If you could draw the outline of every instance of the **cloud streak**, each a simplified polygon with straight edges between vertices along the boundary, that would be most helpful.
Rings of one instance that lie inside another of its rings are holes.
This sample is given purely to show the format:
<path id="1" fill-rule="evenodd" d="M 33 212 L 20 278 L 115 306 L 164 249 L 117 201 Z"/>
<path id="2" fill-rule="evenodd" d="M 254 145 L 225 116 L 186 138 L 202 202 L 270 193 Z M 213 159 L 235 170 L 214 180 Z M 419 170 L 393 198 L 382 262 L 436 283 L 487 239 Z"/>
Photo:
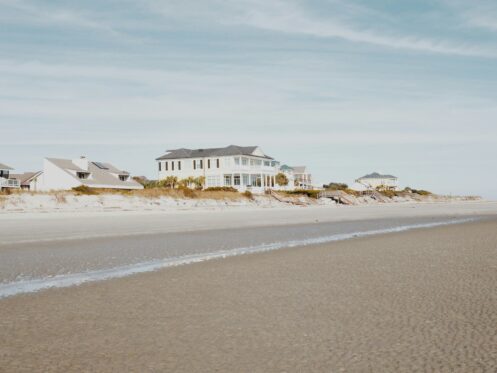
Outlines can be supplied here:
<path id="1" fill-rule="evenodd" d="M 350 21 L 356 13 L 369 14 L 376 19 L 382 17 L 369 9 L 337 0 L 332 2 L 336 10 L 336 16 L 328 15 L 327 17 L 316 15 L 294 2 L 275 0 L 270 1 L 252 0 L 241 0 L 234 2 L 220 2 L 214 1 L 215 7 L 198 7 L 188 6 L 188 1 L 172 6 L 168 3 L 146 2 L 154 12 L 158 12 L 170 18 L 176 16 L 211 22 L 234 26 L 239 25 L 247 26 L 256 29 L 288 34 L 310 36 L 321 38 L 339 39 L 350 42 L 401 50 L 430 53 L 477 57 L 497 58 L 497 49 L 468 43 L 429 38 L 421 36 L 403 35 L 396 30 L 389 33 L 384 31 L 377 31 L 371 28 L 352 26 Z"/>

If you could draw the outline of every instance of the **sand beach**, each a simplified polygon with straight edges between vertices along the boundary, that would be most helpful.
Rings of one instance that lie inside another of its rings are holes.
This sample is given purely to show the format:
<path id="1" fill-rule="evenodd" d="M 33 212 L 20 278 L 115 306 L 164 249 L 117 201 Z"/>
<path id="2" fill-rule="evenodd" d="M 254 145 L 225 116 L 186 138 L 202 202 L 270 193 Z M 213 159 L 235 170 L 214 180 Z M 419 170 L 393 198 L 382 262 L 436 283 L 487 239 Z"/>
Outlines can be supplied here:
<path id="1" fill-rule="evenodd" d="M 0 327 L 2 334 L 0 349 L 1 371 L 10 372 L 36 371 L 57 372 L 87 371 L 262 372 L 370 371 L 385 372 L 416 371 L 451 372 L 484 372 L 497 370 L 497 312 L 497 223 L 488 206 L 482 220 L 373 236 L 212 260 L 111 280 L 89 283 L 78 286 L 27 293 L 0 299 Z M 8 251 L 14 246 L 2 245 L 0 252 Z M 10 238 L 22 245 L 21 235 Z"/>

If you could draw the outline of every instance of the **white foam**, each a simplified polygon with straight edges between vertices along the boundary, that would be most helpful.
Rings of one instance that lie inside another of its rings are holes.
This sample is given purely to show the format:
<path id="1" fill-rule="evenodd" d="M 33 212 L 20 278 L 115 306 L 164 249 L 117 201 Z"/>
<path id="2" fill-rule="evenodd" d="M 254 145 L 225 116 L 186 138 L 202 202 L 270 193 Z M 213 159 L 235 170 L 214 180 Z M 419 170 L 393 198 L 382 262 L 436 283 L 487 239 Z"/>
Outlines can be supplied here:
<path id="1" fill-rule="evenodd" d="M 11 282 L 0 285 L 0 299 L 24 293 L 30 293 L 51 288 L 60 288 L 80 285 L 86 283 L 124 277 L 141 273 L 154 271 L 169 267 L 201 262 L 208 260 L 223 258 L 245 254 L 262 252 L 287 248 L 312 245 L 374 235 L 407 231 L 414 229 L 427 228 L 468 222 L 476 220 L 475 218 L 453 220 L 428 223 L 406 225 L 383 229 L 337 234 L 306 239 L 269 243 L 248 247 L 244 247 L 227 250 L 156 260 L 111 268 L 80 273 L 59 275 L 49 277 Z"/>

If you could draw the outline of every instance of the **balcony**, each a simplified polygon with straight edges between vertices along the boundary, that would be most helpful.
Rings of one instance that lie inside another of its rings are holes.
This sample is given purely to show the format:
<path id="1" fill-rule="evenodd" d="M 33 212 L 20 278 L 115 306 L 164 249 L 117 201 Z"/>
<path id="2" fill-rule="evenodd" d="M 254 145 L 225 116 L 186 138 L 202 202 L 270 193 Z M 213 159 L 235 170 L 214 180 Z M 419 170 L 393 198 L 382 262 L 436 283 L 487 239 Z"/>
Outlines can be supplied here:
<path id="1" fill-rule="evenodd" d="M 19 180 L 15 179 L 8 179 L 0 178 L 0 188 L 20 188 L 20 185 Z"/>

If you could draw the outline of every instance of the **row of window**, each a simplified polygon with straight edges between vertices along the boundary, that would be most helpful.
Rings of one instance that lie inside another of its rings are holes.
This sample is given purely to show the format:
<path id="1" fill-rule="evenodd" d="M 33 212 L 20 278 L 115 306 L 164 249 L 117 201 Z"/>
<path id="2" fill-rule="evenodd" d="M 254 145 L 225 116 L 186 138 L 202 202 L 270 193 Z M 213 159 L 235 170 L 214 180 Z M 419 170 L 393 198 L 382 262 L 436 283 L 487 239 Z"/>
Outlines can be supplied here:
<path id="1" fill-rule="evenodd" d="M 159 160 L 158 166 L 158 170 L 162 172 L 162 167 L 164 167 L 164 171 L 170 171 L 168 170 L 174 171 L 176 166 L 176 168 L 179 172 L 181 169 L 181 161 L 170 161 L 160 162 Z M 200 159 L 201 160 L 193 160 L 192 162 L 193 168 L 194 170 L 199 169 L 204 169 L 204 160 Z M 211 159 L 207 159 L 207 168 L 209 169 L 215 165 L 216 168 L 220 168 L 220 160 L 216 158 L 215 162 L 211 162 Z"/>
<path id="2" fill-rule="evenodd" d="M 221 182 L 221 177 L 218 175 L 207 176 L 206 183 L 206 187 L 227 186 L 235 186 L 262 187 L 263 185 L 269 187 L 275 187 L 275 182 L 274 177 L 270 175 L 250 174 L 226 174 L 223 176 L 222 185 Z"/>
<path id="3" fill-rule="evenodd" d="M 257 159 L 251 159 L 244 157 L 234 157 L 234 161 L 235 165 L 240 166 L 238 165 L 247 166 L 250 164 L 250 166 L 255 167 L 259 167 L 263 165 L 267 167 L 274 166 L 275 166 L 276 162 L 267 160 L 261 161 L 263 160 Z"/>

